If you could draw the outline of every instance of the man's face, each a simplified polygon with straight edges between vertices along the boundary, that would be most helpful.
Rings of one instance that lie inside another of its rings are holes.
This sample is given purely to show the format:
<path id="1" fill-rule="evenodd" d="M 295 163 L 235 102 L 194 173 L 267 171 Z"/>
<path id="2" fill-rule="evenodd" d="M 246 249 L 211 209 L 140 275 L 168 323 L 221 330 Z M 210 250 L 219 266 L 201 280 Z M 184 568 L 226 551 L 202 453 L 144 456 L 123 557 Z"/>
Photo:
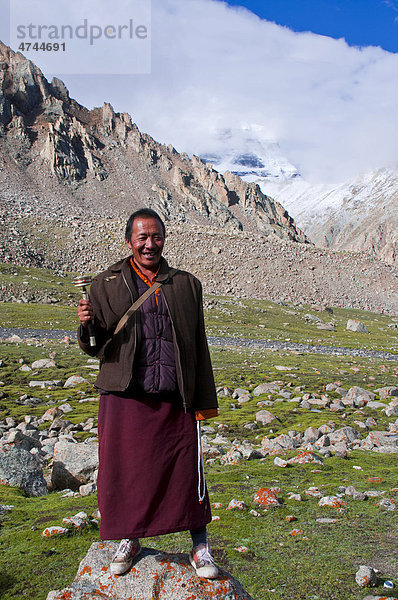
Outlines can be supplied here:
<path id="1" fill-rule="evenodd" d="M 126 240 L 127 245 L 132 251 L 134 260 L 138 267 L 144 270 L 156 271 L 160 261 L 164 245 L 164 236 L 161 224 L 156 218 L 148 217 L 142 217 L 134 220 L 132 229 L 131 240 Z"/>

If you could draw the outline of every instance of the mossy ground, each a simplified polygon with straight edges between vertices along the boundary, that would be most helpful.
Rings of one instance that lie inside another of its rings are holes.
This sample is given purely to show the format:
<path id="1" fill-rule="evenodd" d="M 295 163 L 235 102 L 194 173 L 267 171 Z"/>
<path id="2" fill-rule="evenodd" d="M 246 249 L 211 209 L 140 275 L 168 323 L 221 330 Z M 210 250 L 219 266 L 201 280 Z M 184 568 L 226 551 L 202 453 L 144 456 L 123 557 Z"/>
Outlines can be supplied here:
<path id="1" fill-rule="evenodd" d="M 31 267 L 26 267 L 14 265 L 10 263 L 0 263 L 0 282 L 3 287 L 11 289 L 15 287 L 23 293 L 44 292 L 61 303 L 70 303 L 73 301 L 77 301 L 80 295 L 72 282 L 73 277 L 78 274 L 64 272 L 55 274 L 50 270 Z M 11 310 L 11 316 L 16 314 L 13 310 L 10 302 L 2 312 L 1 320 L 5 319 Z M 45 305 L 37 309 L 42 312 L 46 307 Z M 1 326 L 13 326 L 8 324 L 1 323 Z M 23 313 L 20 316 L 23 323 Z M 28 311 L 33 309 L 27 307 Z M 32 327 L 35 325 L 27 325 Z"/>
<path id="2" fill-rule="evenodd" d="M 279 304 L 265 300 L 242 299 L 208 296 L 208 308 L 207 312 L 208 334 L 219 336 L 233 336 L 254 339 L 266 339 L 319 345 L 342 346 L 392 352 L 398 351 L 397 330 L 388 326 L 398 321 L 395 317 L 386 316 L 357 309 L 332 308 L 333 313 L 323 310 L 316 310 L 312 307 L 303 305 Z M 348 319 L 360 320 L 369 330 L 369 334 L 352 332 L 346 329 Z M 319 330 L 315 321 L 307 321 L 306 314 L 320 319 L 325 324 L 333 323 L 336 331 Z"/>
<path id="3" fill-rule="evenodd" d="M 96 509 L 96 498 L 92 496 L 85 498 L 61 498 L 60 494 L 54 493 L 38 498 L 28 498 L 20 491 L 13 488 L 1 487 L 0 492 L 0 504 L 15 506 L 11 511 L 6 511 L 0 518 L 0 596 L 3 600 L 20 598 L 45 599 L 50 590 L 61 588 L 74 579 L 79 562 L 83 558 L 93 541 L 98 541 L 98 528 L 92 526 L 81 532 L 74 532 L 63 538 L 41 538 L 41 533 L 47 526 L 62 525 L 62 518 L 73 515 L 82 510 L 90 515 Z"/>
<path id="4" fill-rule="evenodd" d="M 340 513 L 335 509 L 318 507 L 318 499 L 304 496 L 304 502 L 296 502 L 287 498 L 288 491 L 303 493 L 310 486 L 317 486 L 326 494 L 335 494 L 339 485 L 353 485 L 360 491 L 376 489 L 397 500 L 398 470 L 396 456 L 356 451 L 346 460 L 330 457 L 317 473 L 312 464 L 282 469 L 274 466 L 272 458 L 241 463 L 235 466 L 207 465 L 206 470 L 211 502 L 222 502 L 222 508 L 212 510 L 221 519 L 210 524 L 209 530 L 215 555 L 219 564 L 234 574 L 256 600 L 302 600 L 356 600 L 366 595 L 355 583 L 354 576 L 359 564 L 371 564 L 382 571 L 375 594 L 394 595 L 382 590 L 382 580 L 391 578 L 398 586 L 398 572 L 396 563 L 398 530 L 396 513 L 380 509 L 375 498 L 360 503 L 348 498 L 346 512 Z M 96 507 L 96 498 L 62 498 L 55 492 L 44 498 L 27 498 L 18 490 L 2 487 L 0 491 L 0 504 L 15 505 L 14 509 L 2 515 L 0 530 L 0 597 L 4 600 L 13 600 L 22 597 L 44 600 L 49 590 L 65 587 L 73 580 L 79 563 L 92 542 L 99 539 L 99 532 L 93 528 L 64 538 L 42 539 L 41 533 L 45 526 L 62 524 L 62 518 L 84 510 L 90 514 Z M 398 367 L 395 361 L 252 350 L 211 348 L 217 386 L 252 388 L 262 382 L 279 380 L 287 390 L 302 385 L 305 392 L 323 393 L 326 383 L 337 382 L 347 388 L 356 385 L 372 390 L 385 385 L 397 385 Z M 76 423 L 96 415 L 97 403 L 78 401 L 96 394 L 90 383 L 74 388 L 37 389 L 29 387 L 29 380 L 60 379 L 64 382 L 69 375 L 78 374 L 93 382 L 96 373 L 75 343 L 68 346 L 52 341 L 19 345 L 0 343 L 0 358 L 5 364 L 0 369 L 1 390 L 5 395 L 0 401 L 0 420 L 11 414 L 20 420 L 26 414 L 42 415 L 48 407 L 68 401 L 74 409 L 65 418 Z M 264 434 L 272 436 L 292 429 L 303 431 L 310 425 L 318 426 L 333 420 L 338 428 L 373 415 L 377 420 L 377 429 L 383 429 L 389 420 L 380 411 L 348 409 L 345 414 L 297 409 L 297 404 L 280 400 L 268 408 L 279 420 L 253 431 L 242 429 L 243 424 L 253 422 L 258 400 L 269 399 L 267 394 L 232 410 L 230 398 L 220 398 L 221 414 L 208 425 L 224 423 L 230 427 L 225 435 L 231 440 L 237 438 L 259 443 Z M 209 333 L 216 335 L 238 335 L 255 338 L 257 311 L 246 309 L 244 324 L 241 312 L 234 316 L 234 304 L 229 304 L 230 315 L 224 315 L 218 331 L 215 309 L 208 310 Z M 388 328 L 390 317 L 362 313 L 356 317 L 369 325 L 368 345 L 389 350 L 397 344 L 396 333 Z M 283 505 L 257 517 L 250 515 L 254 494 L 260 487 L 280 486 Z M 282 311 L 299 309 L 267 303 L 261 318 L 268 319 L 269 337 L 286 334 L 281 319 L 286 317 Z M 190 546 L 189 534 L 182 533 L 145 540 L 145 544 L 162 549 L 188 551 Z M 35 359 L 46 357 L 55 352 L 56 368 L 26 373 L 19 371 L 21 357 L 30 365 Z M 296 339 L 318 339 L 327 332 L 314 331 L 300 315 L 293 315 Z M 26 318 L 33 318 L 40 306 L 13 305 L 13 324 L 20 327 Z M 226 507 L 232 498 L 245 500 L 248 510 L 236 512 L 227 511 Z M 42 405 L 22 406 L 15 401 L 24 394 L 40 398 Z M 316 518 L 326 516 L 338 519 L 334 524 L 317 523 Z M 375 484 L 365 481 L 374 476 L 382 477 L 382 483 Z M 45 307 L 52 322 L 57 307 Z M 234 547 L 246 545 L 249 553 L 238 553 Z M 293 528 L 302 529 L 303 535 L 290 536 Z M 383 331 L 372 331 L 371 323 L 379 323 Z M 294 515 L 298 521 L 287 523 L 286 515 Z M 290 367 L 287 371 L 277 370 L 278 366 Z M 342 336 L 339 343 L 349 345 Z M 256 301 L 244 301 L 248 306 Z"/>

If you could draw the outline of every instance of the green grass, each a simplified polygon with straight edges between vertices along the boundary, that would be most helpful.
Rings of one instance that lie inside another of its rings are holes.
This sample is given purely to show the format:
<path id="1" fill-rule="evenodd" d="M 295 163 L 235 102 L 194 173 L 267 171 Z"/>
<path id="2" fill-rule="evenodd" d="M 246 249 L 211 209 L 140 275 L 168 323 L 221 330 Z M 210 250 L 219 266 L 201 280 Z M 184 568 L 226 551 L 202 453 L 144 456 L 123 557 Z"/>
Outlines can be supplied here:
<path id="1" fill-rule="evenodd" d="M 206 312 L 207 320 L 208 334 L 220 336 L 233 336 L 252 339 L 265 339 L 322 345 L 341 346 L 374 350 L 383 350 L 389 352 L 398 352 L 398 339 L 397 330 L 388 327 L 398 319 L 391 317 L 357 309 L 333 308 L 333 315 L 326 311 L 317 311 L 308 306 L 282 305 L 265 300 L 233 299 L 226 297 L 220 297 L 208 296 L 209 307 Z M 347 331 L 346 327 L 348 319 L 357 319 L 364 323 L 368 329 L 370 334 Z M 305 320 L 307 313 L 319 318 L 325 323 L 335 323 L 335 331 L 318 330 L 315 322 Z"/>
<path id="2" fill-rule="evenodd" d="M 367 466 L 367 458 L 356 453 L 348 461 L 330 459 L 321 474 L 313 474 L 310 465 L 289 470 L 278 469 L 270 459 L 262 463 L 246 463 L 238 467 L 213 468 L 208 479 L 213 500 L 223 503 L 223 508 L 215 512 L 221 519 L 211 525 L 212 536 L 218 541 L 217 548 L 226 550 L 228 565 L 255 598 L 264 598 L 263 589 L 275 589 L 269 597 L 278 598 L 307 598 L 311 595 L 317 595 L 323 599 L 340 599 L 355 600 L 358 596 L 358 588 L 354 580 L 354 575 L 359 565 L 375 561 L 375 548 L 379 551 L 379 565 L 383 564 L 383 572 L 390 576 L 397 575 L 393 549 L 390 544 L 398 532 L 396 520 L 393 514 L 382 514 L 372 501 L 358 503 L 349 498 L 347 513 L 341 514 L 334 509 L 320 508 L 317 499 L 312 498 L 300 503 L 287 500 L 286 493 L 290 491 L 303 493 L 311 485 L 320 486 L 324 494 L 335 494 L 342 481 L 356 485 L 358 489 L 369 489 L 369 484 L 364 482 L 368 475 L 376 473 L 384 478 L 382 489 L 392 487 L 395 480 L 389 465 L 391 460 L 384 456 L 371 461 L 371 466 Z M 253 502 L 253 495 L 260 487 L 278 486 L 283 490 L 279 495 L 285 504 L 280 508 L 270 510 L 262 517 L 253 517 L 246 512 L 227 511 L 226 506 L 232 497 L 245 501 L 249 508 L 256 508 Z M 330 525 L 316 523 L 316 517 L 337 517 L 337 523 Z M 233 549 L 241 544 L 249 548 L 249 554 L 241 554 Z M 303 536 L 293 537 L 289 533 L 296 528 L 303 530 Z M 363 465 L 360 478 L 352 468 L 353 464 Z M 294 515 L 298 520 L 289 524 L 285 519 L 286 515 Z M 390 547 L 384 542 L 388 531 Z M 253 569 L 253 561 L 259 569 Z"/>
<path id="3" fill-rule="evenodd" d="M 384 490 L 387 497 L 398 499 L 396 490 L 398 469 L 395 455 L 355 451 L 345 460 L 334 457 L 328 458 L 320 469 L 307 465 L 281 469 L 275 466 L 272 457 L 226 466 L 216 463 L 205 466 L 211 502 L 221 502 L 223 507 L 212 512 L 221 519 L 210 524 L 209 531 L 215 556 L 220 565 L 233 574 L 256 600 L 303 600 L 356 600 L 367 595 L 355 583 L 354 577 L 359 564 L 371 564 L 382 571 L 375 595 L 394 596 L 382 589 L 383 579 L 392 579 L 398 586 L 398 573 L 396 561 L 397 513 L 379 509 L 376 498 L 360 503 L 348 497 L 346 513 L 318 506 L 318 500 L 304 495 L 309 486 L 318 486 L 324 494 L 336 494 L 339 485 L 354 485 L 359 492 L 371 489 Z M 0 600 L 15 600 L 23 596 L 39 600 L 45 600 L 49 590 L 66 587 L 75 577 L 78 565 L 93 541 L 100 539 L 95 527 L 63 538 L 44 539 L 40 535 L 45 526 L 62 524 L 62 518 L 84 510 L 90 515 L 96 507 L 96 497 L 63 499 L 55 492 L 43 498 L 27 498 L 20 491 L 2 486 L 0 490 L 0 504 L 15 505 L 14 509 L 0 516 Z M 26 344 L 0 343 L 0 358 L 4 363 L 0 370 L 0 420 L 10 415 L 20 420 L 27 414 L 41 416 L 47 408 L 68 401 L 74 410 L 66 415 L 67 420 L 77 423 L 96 416 L 97 402 L 80 403 L 81 398 L 97 395 L 92 386 L 96 370 L 86 368 L 88 357 L 81 352 L 76 343 L 66 346 L 56 340 Z M 393 361 L 241 349 L 226 349 L 214 347 L 211 352 L 217 386 L 242 387 L 250 390 L 262 382 L 277 380 L 286 391 L 302 385 L 304 392 L 323 394 L 327 383 L 338 382 L 346 388 L 356 385 L 372 390 L 385 385 L 398 385 L 398 365 Z M 230 406 L 237 403 L 229 397 L 220 397 L 220 415 L 207 423 L 215 428 L 221 423 L 229 426 L 225 435 L 231 441 L 236 438 L 259 444 L 263 436 L 273 437 L 292 429 L 303 431 L 310 425 L 316 426 L 333 421 L 338 428 L 372 416 L 377 420 L 377 430 L 396 420 L 372 409 L 347 409 L 344 414 L 297 409 L 297 403 L 277 401 L 267 409 L 278 418 L 269 425 L 250 432 L 242 425 L 254 421 L 258 401 L 278 398 L 278 393 L 258 397 L 234 410 Z M 208 311 L 208 322 L 213 334 L 251 336 L 255 330 L 255 312 L 251 302 L 245 300 L 246 308 L 239 308 L 236 325 L 233 311 L 222 326 L 235 333 L 216 330 L 215 308 Z M 260 487 L 280 486 L 282 506 L 255 517 L 250 514 L 254 494 Z M 189 534 L 183 533 L 145 539 L 145 545 L 172 551 L 189 551 L 190 545 Z M 29 380 L 59 379 L 63 382 L 72 374 L 83 375 L 90 382 L 75 388 L 38 389 L 29 387 Z M 279 330 L 278 319 L 285 319 L 283 310 L 294 310 L 267 302 L 259 315 L 271 324 L 275 335 Z M 56 367 L 28 373 L 19 371 L 21 358 L 28 364 L 55 352 Z M 61 308 L 21 305 L 12 305 L 15 324 L 25 323 L 29 316 L 25 309 L 31 310 L 31 317 L 36 318 L 40 310 Z M 241 512 L 226 511 L 226 507 L 232 498 L 244 500 L 249 508 Z M 35 406 L 21 406 L 16 402 L 24 393 L 38 398 L 42 404 Z M 306 336 L 308 326 L 299 313 L 295 318 L 297 338 Z M 369 322 L 385 327 L 390 320 L 386 317 L 370 315 Z M 303 493 L 303 502 L 290 501 L 287 496 L 290 491 Z M 379 332 L 371 331 L 368 344 L 380 345 Z M 326 516 L 337 518 L 335 524 L 320 524 L 315 519 Z M 367 479 L 374 476 L 382 477 L 382 484 L 367 483 Z M 291 537 L 290 531 L 295 528 L 303 530 L 302 536 Z M 234 549 L 242 544 L 250 551 L 243 555 Z M 290 524 L 284 518 L 292 514 L 298 519 Z M 249 322 L 242 325 L 242 310 Z M 287 371 L 277 370 L 278 365 L 289 367 Z M 52 311 L 45 319 L 55 321 Z M 330 398 L 338 396 L 329 391 Z"/>
<path id="4" fill-rule="evenodd" d="M 279 304 L 266 300 L 239 299 L 221 296 L 206 295 L 206 317 L 207 331 L 209 335 L 234 337 L 259 340 L 265 339 L 322 345 L 343 346 L 398 353 L 398 339 L 397 330 L 390 327 L 398 318 L 357 309 L 333 308 L 333 315 L 326 311 L 317 311 L 308 306 L 288 304 Z M 75 329 L 77 321 L 75 307 L 81 295 L 72 284 L 72 280 L 76 273 L 55 274 L 51 271 L 44 269 L 22 267 L 0 262 L 0 282 L 8 286 L 16 286 L 18 291 L 46 292 L 60 304 L 54 305 L 3 303 L 1 304 L 0 327 L 12 327 L 16 326 L 49 329 Z M 347 319 L 358 319 L 368 327 L 369 334 L 346 331 Z M 318 330 L 316 324 L 304 318 L 309 314 L 318 317 L 325 323 L 334 323 L 335 331 Z M 71 303 L 75 306 L 63 306 Z"/>
<path id="5" fill-rule="evenodd" d="M 95 410 L 90 403 L 80 403 L 81 398 L 98 396 L 98 392 L 93 387 L 91 382 L 94 382 L 98 371 L 88 363 L 89 358 L 81 352 L 76 343 L 66 346 L 58 342 L 42 342 L 37 345 L 18 345 L 4 343 L 0 344 L 0 358 L 4 361 L 4 365 L 0 369 L 0 377 L 1 381 L 0 390 L 4 395 L 0 400 L 0 419 L 10 416 L 20 419 L 26 414 L 40 416 L 51 406 L 69 402 L 74 407 L 74 411 L 68 414 L 67 419 L 75 424 L 91 416 L 95 416 Z M 51 389 L 28 386 L 30 381 L 42 381 L 61 380 L 63 386 L 68 377 L 77 374 L 85 378 L 89 383 L 80 385 L 74 388 L 55 387 Z M 21 373 L 19 360 L 22 359 L 30 366 L 34 361 L 43 358 L 47 358 L 55 352 L 56 367 Z M 16 401 L 25 394 L 38 399 L 41 403 L 36 406 L 28 406 L 20 405 Z"/>
<path id="6" fill-rule="evenodd" d="M 11 289 L 17 289 L 21 294 L 38 293 L 44 293 L 62 303 L 69 303 L 81 297 L 72 283 L 72 280 L 76 273 L 59 272 L 55 273 L 50 270 L 31 267 L 25 267 L 14 265 L 10 263 L 0 263 L 0 281 L 2 285 Z"/>
<path id="7" fill-rule="evenodd" d="M 328 383 L 335 382 L 347 389 L 355 385 L 371 391 L 387 385 L 398 385 L 398 368 L 396 362 L 387 362 L 376 359 L 363 359 L 305 354 L 296 355 L 288 352 L 263 352 L 242 350 L 234 352 L 213 348 L 211 353 L 216 382 L 218 386 L 226 385 L 232 389 L 240 387 L 250 391 L 258 384 L 264 382 L 279 381 L 282 388 L 292 391 L 292 397 L 299 396 L 306 392 L 313 393 L 319 396 L 326 393 L 331 399 L 340 397 L 337 393 L 324 391 Z M 273 406 L 265 408 L 280 419 L 261 429 L 263 435 L 270 430 L 276 435 L 292 429 L 303 431 L 310 425 L 319 426 L 331 420 L 338 424 L 355 426 L 355 420 L 365 420 L 369 415 L 377 418 L 378 430 L 385 426 L 390 421 L 383 413 L 367 408 L 359 409 L 348 409 L 342 413 L 332 413 L 326 409 L 319 412 L 296 408 L 298 404 L 285 401 L 275 401 Z M 230 428 L 228 435 L 231 439 L 241 433 L 242 424 L 253 422 L 258 409 L 257 402 L 263 400 L 275 400 L 281 396 L 277 393 L 255 397 L 235 410 L 230 410 L 231 403 L 240 406 L 230 397 L 219 397 L 222 419 Z M 245 437 L 252 440 L 259 432 L 245 430 Z M 292 366 L 291 371 L 278 371 L 275 367 L 280 365 Z M 303 387 L 303 392 L 294 392 L 295 387 Z"/>
<path id="8" fill-rule="evenodd" d="M 357 451 L 347 460 L 330 458 L 320 473 L 313 473 L 310 465 L 285 470 L 277 469 L 269 459 L 262 463 L 256 461 L 228 467 L 209 465 L 206 469 L 211 502 L 221 502 L 223 507 L 212 511 L 221 519 L 210 524 L 209 531 L 215 557 L 220 565 L 237 577 L 253 598 L 299 599 L 317 597 L 326 600 L 357 600 L 359 591 L 353 577 L 360 564 L 371 564 L 382 570 L 383 576 L 374 592 L 383 594 L 382 582 L 386 577 L 398 584 L 398 573 L 395 558 L 395 542 L 398 532 L 396 513 L 381 510 L 373 499 L 360 503 L 348 498 L 346 512 L 341 514 L 336 509 L 320 508 L 317 499 L 304 496 L 309 486 L 318 486 L 324 494 L 335 494 L 339 485 L 353 484 L 358 490 L 379 489 L 388 490 L 390 498 L 398 495 L 390 490 L 396 484 L 396 472 L 391 466 L 391 457 L 382 455 L 372 456 Z M 65 538 L 42 539 L 41 533 L 45 527 L 62 524 L 62 518 L 84 509 L 90 515 L 96 506 L 95 496 L 80 499 L 64 498 L 55 493 L 43 498 L 26 498 L 16 489 L 0 488 L 0 503 L 16 506 L 12 511 L 5 513 L 1 522 L 0 558 L 3 599 L 13 600 L 23 595 L 40 600 L 45 599 L 49 590 L 65 587 L 73 580 L 79 563 L 93 541 L 98 541 L 98 530 L 92 528 Z M 188 552 L 190 548 L 189 534 L 183 533 L 146 539 L 144 545 L 170 551 Z M 282 506 L 263 513 L 253 502 L 254 493 L 261 487 L 279 486 Z M 227 511 L 226 507 L 232 498 L 243 500 L 249 507 L 243 511 Z M 304 499 L 301 503 L 286 498 L 289 491 L 303 493 Z M 320 524 L 315 519 L 326 516 L 338 519 L 335 524 Z M 382 484 L 370 484 L 365 480 L 374 475 L 383 477 Z M 303 534 L 294 538 L 290 535 L 291 529 L 301 529 Z M 242 555 L 235 548 L 243 544 L 250 550 Z M 253 517 L 248 511 L 253 508 L 260 512 L 260 517 Z M 284 518 L 292 514 L 297 520 L 290 524 Z M 362 466 L 363 471 L 353 470 L 353 465 Z"/>
<path id="9" fill-rule="evenodd" d="M 32 304 L 0 303 L 1 309 L 0 326 L 10 328 L 18 327 L 50 330 L 55 329 L 76 330 L 78 325 L 78 321 L 75 307 L 60 305 Z"/>
<path id="10" fill-rule="evenodd" d="M 4 600 L 25 597 L 37 600 L 46 599 L 49 590 L 65 586 L 66 581 L 73 581 L 79 561 L 84 557 L 92 542 L 98 540 L 98 528 L 91 527 L 85 531 L 75 533 L 63 539 L 49 538 L 42 538 L 41 533 L 47 527 L 53 525 L 62 525 L 62 518 L 73 515 L 82 510 L 91 515 L 96 508 L 96 498 L 92 496 L 87 498 L 63 498 L 57 493 L 38 498 L 26 498 L 21 491 L 11 488 L 1 487 L 0 492 L 0 504 L 13 505 L 15 509 L 5 512 L 0 518 L 0 553 L 1 557 L 0 580 L 0 597 Z"/>

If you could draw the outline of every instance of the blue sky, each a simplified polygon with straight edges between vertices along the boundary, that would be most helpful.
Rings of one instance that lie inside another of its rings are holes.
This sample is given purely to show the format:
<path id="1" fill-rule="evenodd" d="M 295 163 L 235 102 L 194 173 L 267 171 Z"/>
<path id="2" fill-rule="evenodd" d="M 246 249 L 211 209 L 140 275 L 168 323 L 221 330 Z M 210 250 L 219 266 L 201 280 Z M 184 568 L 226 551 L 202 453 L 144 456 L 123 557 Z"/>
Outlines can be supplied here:
<path id="1" fill-rule="evenodd" d="M 350 46 L 379 46 L 391 52 L 398 52 L 398 1 L 392 0 L 341 0 L 337 1 L 319 0 L 228 0 L 227 3 L 232 6 L 243 6 L 263 18 L 269 20 L 298 32 L 307 31 L 336 38 L 344 38 Z"/>

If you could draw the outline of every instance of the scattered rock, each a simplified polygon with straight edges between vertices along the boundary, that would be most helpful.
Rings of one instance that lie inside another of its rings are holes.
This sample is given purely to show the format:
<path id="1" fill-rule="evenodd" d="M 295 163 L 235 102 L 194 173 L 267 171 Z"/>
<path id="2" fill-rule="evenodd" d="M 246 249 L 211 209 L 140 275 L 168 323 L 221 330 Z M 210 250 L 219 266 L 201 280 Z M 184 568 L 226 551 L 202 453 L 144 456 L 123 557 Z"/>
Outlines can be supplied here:
<path id="1" fill-rule="evenodd" d="M 352 386 L 348 391 L 342 400 L 347 403 L 352 403 L 356 407 L 360 406 L 364 406 L 368 401 L 372 401 L 376 399 L 376 394 L 370 391 L 357 386 Z M 363 404 L 357 403 L 361 400 L 363 400 Z"/>
<path id="2" fill-rule="evenodd" d="M 378 401 L 369 401 L 367 404 L 367 408 L 369 408 L 375 410 L 382 409 L 386 408 L 386 404 L 382 402 Z"/>
<path id="3" fill-rule="evenodd" d="M 247 396 L 251 397 L 250 394 L 249 390 L 241 388 L 236 388 L 238 389 L 235 389 L 232 395 L 233 400 L 234 399 L 237 399 L 242 396 Z"/>
<path id="4" fill-rule="evenodd" d="M 96 492 L 97 488 L 96 483 L 90 483 L 79 486 L 79 493 L 82 497 L 90 495 Z"/>
<path id="5" fill-rule="evenodd" d="M 73 409 L 71 405 L 67 402 L 66 402 L 62 404 L 57 408 L 62 412 L 60 413 L 66 414 L 73 411 Z"/>
<path id="6" fill-rule="evenodd" d="M 371 477 L 366 480 L 366 483 L 370 483 L 377 484 L 382 483 L 383 479 L 380 477 Z"/>
<path id="7" fill-rule="evenodd" d="M 376 573 L 372 567 L 361 565 L 355 575 L 355 579 L 357 583 L 360 587 L 372 587 L 376 586 L 377 582 L 377 577 Z"/>
<path id="8" fill-rule="evenodd" d="M 266 488 L 262 488 L 258 490 L 254 496 L 254 503 L 259 505 L 264 508 L 276 507 L 281 505 L 278 499 L 276 494 L 273 490 Z"/>
<path id="9" fill-rule="evenodd" d="M 336 496 L 324 496 L 319 500 L 318 504 L 320 507 L 325 506 L 335 508 L 341 508 L 346 506 L 346 503 L 340 498 Z"/>
<path id="10" fill-rule="evenodd" d="M 243 510 L 247 509 L 247 506 L 244 501 L 233 499 L 228 503 L 227 510 Z"/>
<path id="11" fill-rule="evenodd" d="M 319 429 L 313 427 L 309 427 L 305 430 L 304 435 L 304 441 L 307 443 L 312 443 L 316 442 L 319 438 L 321 434 Z"/>
<path id="12" fill-rule="evenodd" d="M 23 339 L 19 336 L 15 334 L 12 335 L 5 339 L 6 342 L 13 343 L 22 343 L 23 341 Z"/>
<path id="13" fill-rule="evenodd" d="M 47 358 L 43 359 L 42 359 L 34 361 L 31 366 L 33 370 L 40 369 L 56 367 L 55 361 L 51 359 Z"/>
<path id="14" fill-rule="evenodd" d="M 275 465 L 283 468 L 288 466 L 289 463 L 285 460 L 277 456 L 277 457 L 274 458 L 274 463 Z"/>
<path id="15" fill-rule="evenodd" d="M 63 518 L 63 523 L 64 525 L 68 525 L 77 530 L 83 530 L 88 524 L 88 519 L 89 521 L 88 515 L 84 512 L 80 512 L 75 515 L 71 517 L 67 517 Z"/>
<path id="16" fill-rule="evenodd" d="M 276 417 L 266 410 L 260 410 L 262 411 L 257 412 L 255 416 L 255 420 L 263 425 L 265 425 L 271 423 Z"/>
<path id="17" fill-rule="evenodd" d="M 393 397 L 394 397 L 398 396 L 398 387 L 396 386 L 386 386 L 377 390 L 380 399 L 388 398 L 392 396 Z"/>
<path id="18" fill-rule="evenodd" d="M 324 462 L 322 458 L 318 457 L 317 455 L 310 451 L 306 451 L 308 452 L 302 452 L 289 460 L 289 464 L 298 464 L 302 465 L 303 464 L 312 463 L 316 464 L 323 465 Z"/>
<path id="19" fill-rule="evenodd" d="M 322 497 L 322 493 L 317 486 L 310 486 L 306 491 L 305 489 L 305 494 L 312 497 L 316 497 L 320 498 Z"/>
<path id="20" fill-rule="evenodd" d="M 42 421 L 53 421 L 62 414 L 62 411 L 57 407 L 51 407 L 41 416 Z"/>
<path id="21" fill-rule="evenodd" d="M 396 505 L 394 501 L 392 499 L 388 498 L 382 498 L 378 504 L 379 508 L 383 508 L 389 511 L 395 511 L 396 509 Z"/>
<path id="22" fill-rule="evenodd" d="M 90 384 L 90 382 L 82 377 L 78 376 L 75 375 L 68 378 L 63 387 L 66 388 L 74 387 L 85 383 Z"/>
<path id="23" fill-rule="evenodd" d="M 362 600 L 398 600 L 398 598 L 394 597 L 386 597 L 385 595 L 383 596 L 375 596 L 371 595 L 373 596 L 367 596 Z"/>
<path id="24" fill-rule="evenodd" d="M 253 392 L 252 392 L 254 396 L 258 396 L 264 394 L 272 394 L 277 392 L 281 389 L 280 385 L 279 385 L 275 383 L 262 383 L 253 389 Z"/>
<path id="25" fill-rule="evenodd" d="M 351 443 L 359 438 L 359 434 L 356 430 L 351 427 L 343 427 L 329 434 L 330 443 L 335 444 L 340 442 Z"/>
<path id="26" fill-rule="evenodd" d="M 67 528 L 62 527 L 58 526 L 52 526 L 44 529 L 41 535 L 42 537 L 46 537 L 46 538 L 59 536 L 66 535 L 69 533 L 69 529 Z"/>
<path id="27" fill-rule="evenodd" d="M 43 389 L 46 388 L 58 387 L 62 385 L 62 384 L 61 380 L 57 380 L 37 381 L 33 380 L 29 382 L 29 386 L 32 387 L 39 387 Z"/>
<path id="28" fill-rule="evenodd" d="M 290 492 L 288 493 L 288 497 L 290 500 L 294 500 L 300 502 L 302 501 L 302 497 L 301 494 L 297 493 Z"/>
<path id="29" fill-rule="evenodd" d="M 317 518 L 316 521 L 317 523 L 324 524 L 333 524 L 337 522 L 337 519 L 331 518 Z"/>
<path id="30" fill-rule="evenodd" d="M 55 444 L 52 474 L 51 478 L 54 489 L 62 490 L 69 487 L 73 490 L 78 490 L 80 486 L 89 483 L 98 467 L 98 443 L 77 443 L 64 439 L 59 441 Z"/>
<path id="31" fill-rule="evenodd" d="M 349 319 L 346 326 L 346 329 L 354 332 L 365 333 L 369 333 L 369 331 L 365 325 L 361 322 L 358 320 Z"/>
<path id="32" fill-rule="evenodd" d="M 237 465 L 239 462 L 243 460 L 243 455 L 241 451 L 237 448 L 234 445 L 232 448 L 228 450 L 226 454 L 220 458 L 220 463 L 224 465 L 227 464 Z"/>

